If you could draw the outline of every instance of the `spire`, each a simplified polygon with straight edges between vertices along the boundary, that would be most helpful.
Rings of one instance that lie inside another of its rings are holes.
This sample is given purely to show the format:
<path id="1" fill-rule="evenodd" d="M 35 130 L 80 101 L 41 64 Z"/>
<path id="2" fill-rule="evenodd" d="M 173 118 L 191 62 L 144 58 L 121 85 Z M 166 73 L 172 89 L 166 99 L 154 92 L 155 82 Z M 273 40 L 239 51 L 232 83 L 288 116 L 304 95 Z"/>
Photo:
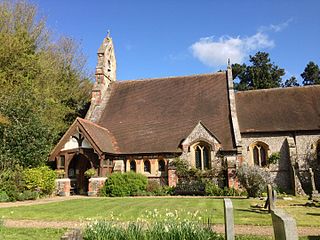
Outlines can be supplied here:
<path id="1" fill-rule="evenodd" d="M 107 33 L 107 34 L 106 38 L 110 38 L 110 30 L 108 28 Z"/>

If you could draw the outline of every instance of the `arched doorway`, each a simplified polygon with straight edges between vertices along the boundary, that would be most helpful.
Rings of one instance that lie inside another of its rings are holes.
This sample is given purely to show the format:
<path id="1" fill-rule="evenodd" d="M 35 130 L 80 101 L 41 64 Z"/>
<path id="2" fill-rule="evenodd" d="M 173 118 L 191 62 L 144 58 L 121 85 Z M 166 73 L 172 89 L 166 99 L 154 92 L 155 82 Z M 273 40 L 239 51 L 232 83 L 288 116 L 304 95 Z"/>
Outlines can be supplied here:
<path id="1" fill-rule="evenodd" d="M 87 194 L 88 190 L 88 186 L 89 180 L 84 174 L 86 170 L 87 170 L 93 167 L 89 159 L 85 156 L 81 154 L 76 154 L 72 159 L 68 167 L 68 177 L 70 178 L 71 182 L 71 191 L 72 191 L 76 194 Z"/>

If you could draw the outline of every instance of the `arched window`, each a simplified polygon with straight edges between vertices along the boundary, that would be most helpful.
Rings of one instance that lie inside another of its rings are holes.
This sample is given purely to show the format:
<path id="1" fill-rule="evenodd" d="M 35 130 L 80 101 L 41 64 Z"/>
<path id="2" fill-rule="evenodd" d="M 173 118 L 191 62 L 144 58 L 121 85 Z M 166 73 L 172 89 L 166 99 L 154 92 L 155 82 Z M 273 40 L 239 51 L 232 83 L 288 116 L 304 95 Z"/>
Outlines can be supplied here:
<path id="1" fill-rule="evenodd" d="M 161 159 L 161 160 L 158 161 L 158 171 L 163 172 L 165 171 L 165 161 Z"/>
<path id="2" fill-rule="evenodd" d="M 144 172 L 148 172 L 151 173 L 151 169 L 150 162 L 149 160 L 145 160 L 144 163 Z"/>
<path id="3" fill-rule="evenodd" d="M 133 161 L 130 161 L 130 171 L 136 171 L 136 165 L 135 160 L 131 160 Z"/>
<path id="4" fill-rule="evenodd" d="M 253 161 L 255 165 L 257 165 L 263 167 L 267 165 L 267 157 L 268 145 L 264 143 L 260 142 L 256 143 L 253 143 L 255 144 L 251 145 Z"/>
<path id="5" fill-rule="evenodd" d="M 195 146 L 195 165 L 197 169 L 201 169 L 202 170 L 206 169 L 210 169 L 210 148 L 206 145 L 201 143 Z"/>
<path id="6" fill-rule="evenodd" d="M 316 151 L 316 155 L 318 163 L 320 163 L 320 139 L 317 144 Z"/>

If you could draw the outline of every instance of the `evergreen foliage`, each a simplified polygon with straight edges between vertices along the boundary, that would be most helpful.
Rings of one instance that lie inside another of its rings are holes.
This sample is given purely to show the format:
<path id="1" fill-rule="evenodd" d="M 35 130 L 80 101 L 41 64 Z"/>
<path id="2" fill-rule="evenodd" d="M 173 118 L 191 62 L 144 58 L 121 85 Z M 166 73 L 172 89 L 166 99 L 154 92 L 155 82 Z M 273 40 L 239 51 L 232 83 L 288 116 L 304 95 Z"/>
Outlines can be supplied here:
<path id="1" fill-rule="evenodd" d="M 240 91 L 248 90 L 261 89 L 276 88 L 281 86 L 282 77 L 285 73 L 284 69 L 280 68 L 276 65 L 272 63 L 269 57 L 269 54 L 265 52 L 258 52 L 253 56 L 250 55 L 250 60 L 251 65 L 249 66 L 242 64 L 243 65 L 237 64 L 233 64 L 232 68 L 234 72 L 233 74 L 233 78 L 237 78 L 240 80 L 239 83 L 235 83 L 235 88 Z"/>
<path id="2" fill-rule="evenodd" d="M 310 61 L 305 68 L 304 71 L 301 75 L 301 76 L 303 79 L 303 85 L 309 85 L 320 84 L 320 71 L 319 66 L 315 63 L 311 61 Z"/>
<path id="3" fill-rule="evenodd" d="M 285 81 L 285 83 L 281 86 L 284 87 L 289 87 L 300 86 L 300 85 L 297 80 L 295 76 L 293 76 L 291 77 Z"/>

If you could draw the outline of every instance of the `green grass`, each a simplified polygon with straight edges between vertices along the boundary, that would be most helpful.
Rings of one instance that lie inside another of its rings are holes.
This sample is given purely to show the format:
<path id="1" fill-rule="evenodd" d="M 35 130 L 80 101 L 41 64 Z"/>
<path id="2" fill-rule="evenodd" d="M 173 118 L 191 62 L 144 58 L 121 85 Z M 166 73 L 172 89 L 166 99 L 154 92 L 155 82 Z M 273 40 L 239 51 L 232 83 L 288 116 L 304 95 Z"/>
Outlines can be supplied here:
<path id="1" fill-rule="evenodd" d="M 0 239 L 11 240 L 28 240 L 35 239 L 48 240 L 59 239 L 63 235 L 66 230 L 65 229 L 61 229 L 37 228 L 0 228 Z"/>
<path id="2" fill-rule="evenodd" d="M 206 221 L 209 217 L 211 223 L 223 223 L 223 199 L 197 198 L 91 198 L 86 199 L 76 199 L 68 201 L 38 205 L 4 208 L 0 208 L 0 215 L 6 219 L 24 219 L 51 220 L 61 221 L 66 220 L 75 220 L 100 219 L 126 221 L 134 221 L 139 217 L 146 217 L 146 211 L 153 211 L 157 208 L 159 216 L 165 217 L 166 213 L 178 211 L 178 214 L 181 219 L 196 219 L 189 214 L 198 211 L 197 220 L 200 215 L 202 217 L 201 221 Z M 235 222 L 237 224 L 271 225 L 271 217 L 266 211 L 259 208 L 252 208 L 255 204 L 263 205 L 264 201 L 248 199 L 233 199 Z M 279 207 L 283 208 L 297 220 L 297 224 L 301 226 L 320 226 L 319 215 L 320 217 L 320 208 L 310 207 L 304 207 L 300 205 L 306 202 L 305 198 L 292 201 L 286 201 L 280 200 L 276 203 Z"/>

